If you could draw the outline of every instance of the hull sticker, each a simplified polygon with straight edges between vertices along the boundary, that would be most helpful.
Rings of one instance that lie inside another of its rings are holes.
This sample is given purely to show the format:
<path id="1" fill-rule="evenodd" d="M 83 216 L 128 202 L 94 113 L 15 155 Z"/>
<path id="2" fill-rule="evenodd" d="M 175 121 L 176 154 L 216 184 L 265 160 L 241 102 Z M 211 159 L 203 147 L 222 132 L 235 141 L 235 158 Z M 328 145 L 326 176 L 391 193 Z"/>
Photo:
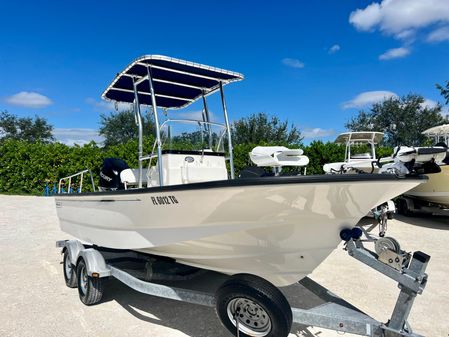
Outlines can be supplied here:
<path id="1" fill-rule="evenodd" d="M 177 204 L 179 203 L 175 196 L 171 195 L 167 196 L 152 196 L 151 199 L 153 205 L 172 205 Z"/>

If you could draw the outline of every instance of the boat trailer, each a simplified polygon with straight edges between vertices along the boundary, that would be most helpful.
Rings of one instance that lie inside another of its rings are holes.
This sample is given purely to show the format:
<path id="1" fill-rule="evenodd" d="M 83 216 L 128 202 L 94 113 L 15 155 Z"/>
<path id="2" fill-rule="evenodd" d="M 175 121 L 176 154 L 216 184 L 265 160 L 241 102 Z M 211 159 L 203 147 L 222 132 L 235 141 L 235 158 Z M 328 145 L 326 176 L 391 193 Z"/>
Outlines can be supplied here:
<path id="1" fill-rule="evenodd" d="M 411 254 L 401 250 L 397 241 L 390 237 L 374 238 L 361 227 L 342 230 L 340 236 L 345 242 L 344 248 L 348 255 L 397 282 L 400 290 L 392 315 L 388 322 L 384 323 L 377 321 L 307 277 L 301 280 L 297 286 L 319 299 L 320 304 L 314 307 L 305 309 L 297 308 L 292 308 L 292 322 L 306 326 L 313 326 L 332 330 L 343 333 L 349 333 L 373 337 L 423 337 L 412 332 L 407 320 L 416 295 L 422 294 L 427 282 L 427 276 L 425 272 L 430 256 L 419 251 Z M 62 249 L 64 256 L 64 276 L 69 287 L 77 287 L 82 301 L 88 305 L 97 303 L 101 300 L 102 290 L 102 279 L 106 277 L 113 277 L 133 289 L 141 293 L 168 299 L 180 301 L 212 307 L 216 306 L 217 301 L 214 291 L 184 287 L 180 288 L 165 284 L 156 281 L 147 281 L 143 272 L 138 276 L 112 262 L 135 258 L 143 254 L 132 251 L 123 251 L 84 245 L 78 240 L 56 241 L 56 246 Z M 69 266 L 80 266 L 86 275 L 84 282 L 79 280 L 75 283 L 70 279 Z M 213 284 L 213 278 L 219 278 L 214 283 L 221 282 L 230 276 L 207 271 L 203 271 L 212 274 L 202 275 L 207 278 L 206 284 Z M 86 290 L 86 284 L 93 285 L 94 292 L 89 293 L 89 297 L 82 297 L 81 292 Z M 235 337 L 244 335 L 239 330 L 239 322 L 237 318 L 234 322 L 237 328 L 234 332 Z M 364 246 L 366 241 L 375 243 L 375 252 Z M 193 282 L 198 285 L 202 282 Z"/>

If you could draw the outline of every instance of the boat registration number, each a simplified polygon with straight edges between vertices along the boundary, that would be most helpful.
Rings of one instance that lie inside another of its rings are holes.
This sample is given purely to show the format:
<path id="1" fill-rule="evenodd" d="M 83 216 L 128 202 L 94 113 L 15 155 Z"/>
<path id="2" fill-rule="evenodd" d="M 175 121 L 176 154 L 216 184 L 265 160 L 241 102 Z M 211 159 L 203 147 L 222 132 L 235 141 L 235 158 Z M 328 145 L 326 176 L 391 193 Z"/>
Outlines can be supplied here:
<path id="1" fill-rule="evenodd" d="M 157 196 L 151 197 L 151 202 L 152 200 L 153 205 L 170 205 L 177 204 L 179 203 L 175 196 L 170 195 L 168 196 Z"/>

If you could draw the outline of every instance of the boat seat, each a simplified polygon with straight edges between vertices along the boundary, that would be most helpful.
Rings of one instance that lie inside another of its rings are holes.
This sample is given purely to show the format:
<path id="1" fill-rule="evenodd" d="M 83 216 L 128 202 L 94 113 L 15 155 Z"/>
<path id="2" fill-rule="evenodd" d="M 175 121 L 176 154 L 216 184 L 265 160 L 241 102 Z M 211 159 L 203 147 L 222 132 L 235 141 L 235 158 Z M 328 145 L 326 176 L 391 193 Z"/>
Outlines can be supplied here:
<path id="1" fill-rule="evenodd" d="M 299 166 L 306 166 L 309 162 L 309 158 L 303 154 L 303 149 L 290 149 L 286 147 L 282 146 L 257 146 L 249 153 L 252 162 L 258 166 L 267 167 Z"/>
<path id="2" fill-rule="evenodd" d="M 137 169 L 133 169 L 129 168 L 120 172 L 120 176 L 121 182 L 125 185 L 125 189 L 127 189 L 129 185 L 130 186 L 137 186 L 138 184 L 139 170 Z M 147 169 L 143 167 L 142 172 L 142 183 L 147 183 Z"/>

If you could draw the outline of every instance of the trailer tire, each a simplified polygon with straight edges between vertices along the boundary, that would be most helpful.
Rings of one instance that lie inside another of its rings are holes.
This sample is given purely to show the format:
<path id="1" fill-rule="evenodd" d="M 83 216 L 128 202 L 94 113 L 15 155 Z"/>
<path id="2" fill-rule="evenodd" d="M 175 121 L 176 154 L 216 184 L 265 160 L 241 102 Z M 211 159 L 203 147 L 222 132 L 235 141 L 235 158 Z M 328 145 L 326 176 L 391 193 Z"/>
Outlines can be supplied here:
<path id="1" fill-rule="evenodd" d="M 83 258 L 80 258 L 77 265 L 77 282 L 79 297 L 82 302 L 86 305 L 92 305 L 100 302 L 103 294 L 103 280 L 100 278 L 94 278 L 88 275 L 86 264 Z"/>
<path id="2" fill-rule="evenodd" d="M 65 282 L 67 287 L 72 288 L 76 288 L 77 286 L 77 275 L 75 266 L 72 264 L 70 260 L 70 256 L 68 251 L 67 248 L 64 252 L 63 259 L 63 271 Z"/>
<path id="3" fill-rule="evenodd" d="M 399 198 L 398 201 L 398 213 L 402 215 L 410 217 L 414 214 L 410 211 L 406 200 L 402 198 Z"/>
<path id="4" fill-rule="evenodd" d="M 239 336 L 244 337 L 256 336 L 265 337 L 286 337 L 290 333 L 292 322 L 292 313 L 291 308 L 287 300 L 280 290 L 267 281 L 259 277 L 248 274 L 237 274 L 225 282 L 219 288 L 216 293 L 216 311 L 219 318 L 223 325 L 233 334 L 237 337 L 237 320 L 239 327 Z M 234 319 L 237 315 L 238 319 Z"/>

